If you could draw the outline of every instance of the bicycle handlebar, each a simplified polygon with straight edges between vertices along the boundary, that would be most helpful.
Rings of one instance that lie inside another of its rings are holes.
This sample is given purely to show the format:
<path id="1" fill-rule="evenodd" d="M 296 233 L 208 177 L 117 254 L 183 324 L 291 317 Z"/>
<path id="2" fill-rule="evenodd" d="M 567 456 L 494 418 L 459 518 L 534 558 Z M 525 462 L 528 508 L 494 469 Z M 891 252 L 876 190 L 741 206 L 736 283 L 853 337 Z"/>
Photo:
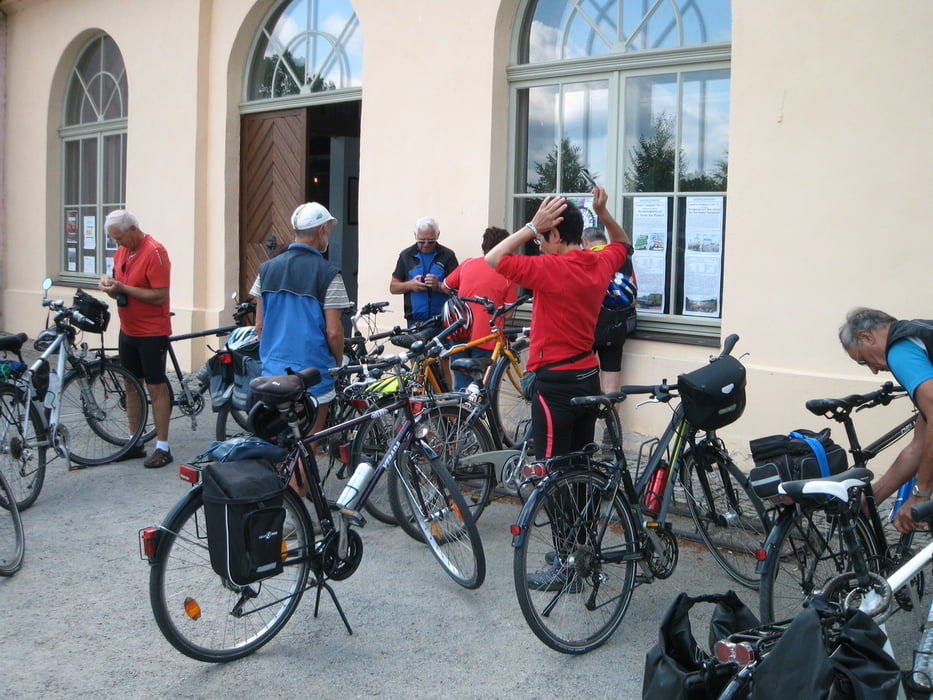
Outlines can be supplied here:
<path id="1" fill-rule="evenodd" d="M 723 357 L 731 354 L 731 353 L 739 339 L 738 334 L 732 334 L 728 335 L 723 344 L 723 349 L 719 356 L 719 357 Z"/>
<path id="2" fill-rule="evenodd" d="M 911 507 L 911 517 L 917 522 L 930 521 L 933 517 L 933 501 L 926 501 L 928 502 L 918 504 Z"/>
<path id="3" fill-rule="evenodd" d="M 880 405 L 887 405 L 893 400 L 907 395 L 905 389 L 901 386 L 889 381 L 883 384 L 879 389 L 861 395 L 853 394 L 841 398 L 813 399 L 806 401 L 805 406 L 812 413 L 842 422 L 848 417 L 853 410 L 858 411 Z"/>

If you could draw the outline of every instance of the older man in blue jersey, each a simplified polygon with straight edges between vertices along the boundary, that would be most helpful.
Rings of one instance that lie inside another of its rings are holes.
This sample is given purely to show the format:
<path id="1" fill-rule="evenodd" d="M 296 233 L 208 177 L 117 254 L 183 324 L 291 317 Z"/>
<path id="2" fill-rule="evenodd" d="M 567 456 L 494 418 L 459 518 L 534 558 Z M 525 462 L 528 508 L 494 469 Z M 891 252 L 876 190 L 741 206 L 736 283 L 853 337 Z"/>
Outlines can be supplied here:
<path id="1" fill-rule="evenodd" d="M 899 531 L 904 532 L 922 527 L 910 517 L 910 507 L 930 498 L 933 493 L 933 431 L 928 429 L 928 422 L 933 412 L 933 320 L 898 320 L 883 311 L 865 308 L 858 308 L 849 312 L 846 322 L 840 329 L 839 338 L 849 356 L 860 365 L 867 366 L 875 375 L 880 371 L 890 371 L 898 382 L 907 390 L 919 412 L 912 440 L 900 453 L 887 472 L 872 485 L 878 502 L 888 497 L 913 476 L 918 477 L 911 496 L 898 512 L 894 524 Z"/>

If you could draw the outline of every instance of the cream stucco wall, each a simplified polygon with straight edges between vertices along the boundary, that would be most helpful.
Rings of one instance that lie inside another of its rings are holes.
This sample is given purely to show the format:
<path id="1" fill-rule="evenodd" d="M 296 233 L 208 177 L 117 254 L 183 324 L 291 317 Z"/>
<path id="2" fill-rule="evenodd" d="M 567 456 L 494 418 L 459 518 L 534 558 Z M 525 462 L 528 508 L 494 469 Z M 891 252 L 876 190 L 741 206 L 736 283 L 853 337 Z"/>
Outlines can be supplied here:
<path id="1" fill-rule="evenodd" d="M 723 333 L 739 332 L 749 371 L 749 406 L 743 420 L 722 432 L 739 452 L 752 436 L 822 423 L 803 409 L 804 399 L 871 389 L 880 381 L 846 359 L 834 337 L 848 307 L 857 304 L 876 305 L 902 317 L 929 316 L 927 293 L 933 238 L 923 235 L 930 143 L 926 133 L 933 110 L 930 44 L 923 30 L 933 21 L 933 4 L 898 0 L 881 8 L 872 0 L 733 2 L 732 94 L 729 196 L 725 254 Z M 172 296 L 177 333 L 226 322 L 237 277 L 240 98 L 243 72 L 252 38 L 274 0 L 13 0 L 2 4 L 8 18 L 4 231 L 7 243 L 1 303 L 5 330 L 26 330 L 33 336 L 45 319 L 38 304 L 40 279 L 56 270 L 60 159 L 57 134 L 63 90 L 75 56 L 93 31 L 106 30 L 121 48 L 129 75 L 128 206 L 140 217 L 143 228 L 167 244 L 174 263 Z M 479 253 L 479 235 L 488 224 L 511 225 L 506 212 L 509 126 L 507 68 L 518 0 L 430 1 L 354 0 L 364 38 L 360 181 L 360 300 L 388 299 L 388 280 L 399 249 L 410 243 L 413 220 L 425 214 L 439 218 L 443 240 L 463 258 Z M 709 348 L 636 340 L 626 345 L 625 380 L 647 384 L 695 368 L 711 353 Z M 666 407 L 623 407 L 627 430 L 648 435 L 668 416 Z M 908 409 L 903 405 L 878 419 L 860 414 L 860 425 L 891 424 Z M 395 315 L 386 322 L 401 322 L 401 298 L 394 297 Z"/>

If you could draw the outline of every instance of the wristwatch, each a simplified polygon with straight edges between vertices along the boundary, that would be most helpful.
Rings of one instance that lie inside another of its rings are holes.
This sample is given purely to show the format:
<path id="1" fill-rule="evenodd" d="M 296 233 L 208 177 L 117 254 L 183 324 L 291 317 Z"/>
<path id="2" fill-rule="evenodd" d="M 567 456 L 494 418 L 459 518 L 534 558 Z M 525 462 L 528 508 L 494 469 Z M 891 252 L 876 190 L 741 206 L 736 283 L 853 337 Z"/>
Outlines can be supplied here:
<path id="1" fill-rule="evenodd" d="M 929 499 L 933 494 L 933 490 L 920 490 L 916 482 L 915 482 L 913 486 L 910 494 L 914 497 Z"/>

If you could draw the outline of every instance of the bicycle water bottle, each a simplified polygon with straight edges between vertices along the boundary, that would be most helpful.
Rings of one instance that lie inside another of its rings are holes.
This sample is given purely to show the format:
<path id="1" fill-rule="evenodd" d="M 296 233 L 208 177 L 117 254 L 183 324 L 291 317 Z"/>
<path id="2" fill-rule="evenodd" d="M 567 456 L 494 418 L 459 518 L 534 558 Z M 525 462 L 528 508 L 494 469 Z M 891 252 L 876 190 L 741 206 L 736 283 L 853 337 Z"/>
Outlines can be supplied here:
<path id="1" fill-rule="evenodd" d="M 471 382 L 466 388 L 466 394 L 468 402 L 477 402 L 480 391 L 480 388 L 475 382 Z"/>
<path id="2" fill-rule="evenodd" d="M 371 476 L 374 472 L 373 466 L 366 462 L 360 462 L 336 502 L 337 506 L 344 509 L 352 509 L 359 495 L 367 485 Z"/>
<path id="3" fill-rule="evenodd" d="M 669 468 L 666 462 L 662 461 L 651 475 L 643 499 L 643 507 L 645 513 L 652 517 L 656 516 L 660 511 L 669 474 Z"/>
<path id="4" fill-rule="evenodd" d="M 889 516 L 889 521 L 893 522 L 899 509 L 911 495 L 913 486 L 916 481 L 916 477 L 912 477 L 898 489 L 897 495 Z"/>

